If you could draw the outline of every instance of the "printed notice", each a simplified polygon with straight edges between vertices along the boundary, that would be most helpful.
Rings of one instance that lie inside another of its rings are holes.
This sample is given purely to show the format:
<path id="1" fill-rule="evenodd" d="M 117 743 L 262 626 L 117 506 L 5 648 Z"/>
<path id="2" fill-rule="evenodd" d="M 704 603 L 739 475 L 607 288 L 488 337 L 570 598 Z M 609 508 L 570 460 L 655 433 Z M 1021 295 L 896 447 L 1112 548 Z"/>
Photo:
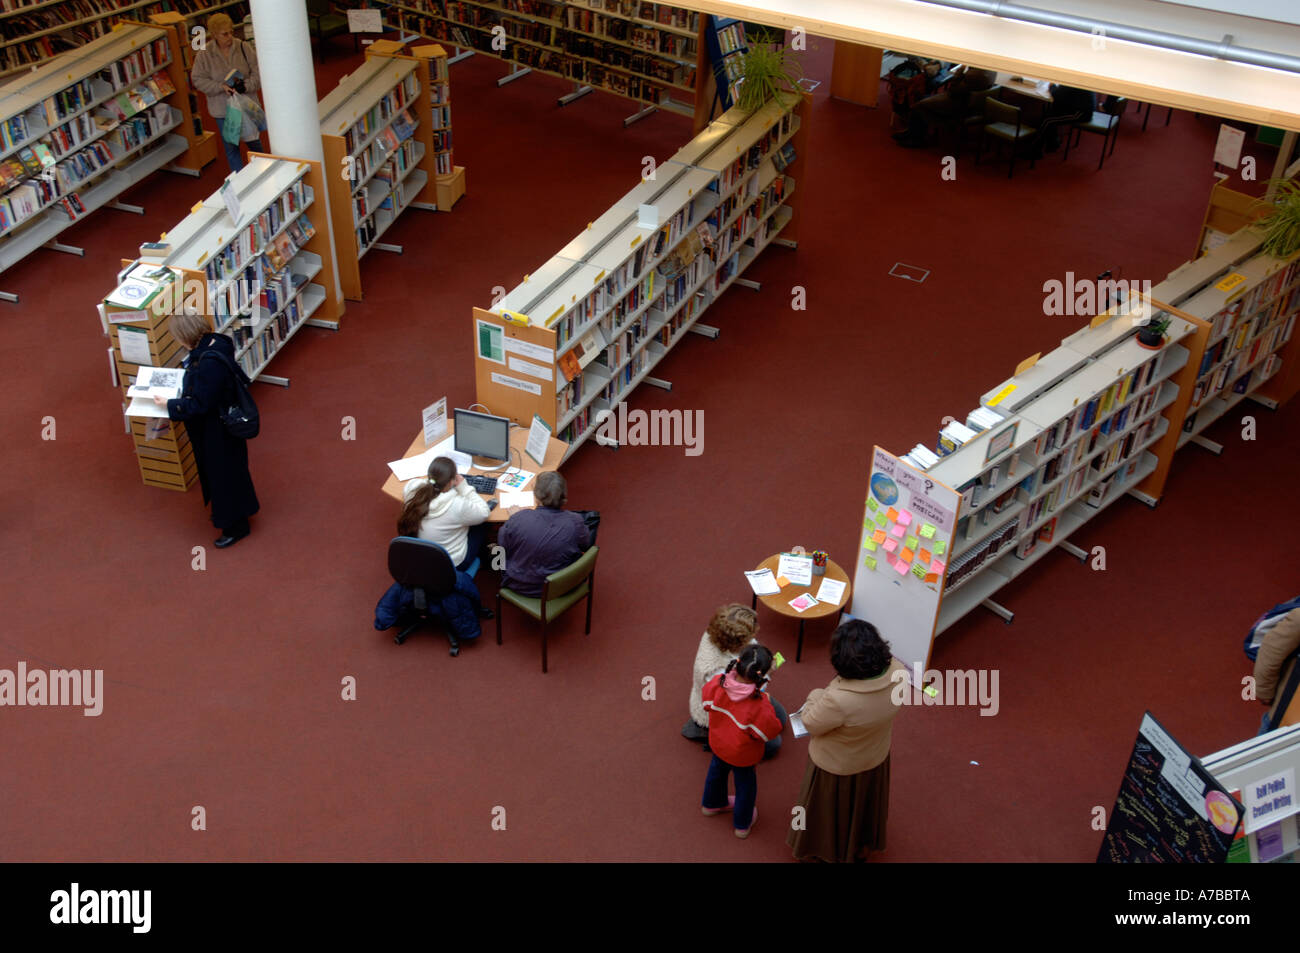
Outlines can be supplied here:
<path id="1" fill-rule="evenodd" d="M 422 411 L 423 430 L 426 447 L 431 446 L 442 438 L 446 433 L 448 428 L 447 417 L 447 400 L 445 396 Z"/>
<path id="2" fill-rule="evenodd" d="M 507 337 L 504 341 L 504 348 L 507 353 L 513 353 L 529 359 L 553 365 L 555 361 L 554 350 L 548 347 L 531 343 L 512 337 Z"/>
<path id="3" fill-rule="evenodd" d="M 492 372 L 491 376 L 491 380 L 496 383 L 530 393 L 536 396 L 541 396 L 542 390 L 539 385 L 503 374 L 496 372 Z"/>
<path id="4" fill-rule="evenodd" d="M 476 323 L 477 327 L 476 339 L 478 356 L 486 360 L 505 365 L 504 348 L 504 329 L 499 325 L 479 319 Z"/>
<path id="5" fill-rule="evenodd" d="M 148 336 L 144 329 L 119 327 L 118 338 L 118 344 L 123 362 L 148 365 L 152 363 L 152 358 L 150 354 Z"/>
<path id="6" fill-rule="evenodd" d="M 530 376 L 544 380 L 549 380 L 552 374 L 552 367 L 545 366 L 510 355 L 507 359 L 507 365 L 511 370 L 526 374 Z"/>
<path id="7" fill-rule="evenodd" d="M 551 427 L 538 415 L 534 415 L 527 440 L 525 451 L 540 467 L 543 463 L 546 451 L 552 432 Z"/>

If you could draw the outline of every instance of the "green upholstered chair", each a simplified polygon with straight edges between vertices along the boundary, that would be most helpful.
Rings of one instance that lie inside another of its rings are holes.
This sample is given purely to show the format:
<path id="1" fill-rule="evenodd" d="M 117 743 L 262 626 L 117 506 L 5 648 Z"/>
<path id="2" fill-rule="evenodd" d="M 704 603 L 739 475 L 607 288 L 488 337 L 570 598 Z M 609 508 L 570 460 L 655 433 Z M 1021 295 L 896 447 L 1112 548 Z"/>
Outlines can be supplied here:
<path id="1" fill-rule="evenodd" d="M 1113 154 L 1121 118 L 1127 107 L 1128 101 L 1125 97 L 1109 96 L 1101 110 L 1093 112 L 1090 118 L 1073 124 L 1072 132 L 1067 134 L 1067 143 L 1063 160 L 1068 158 L 1072 137 L 1075 144 L 1080 140 L 1082 132 L 1102 136 L 1103 140 L 1098 170 L 1102 168 L 1107 154 Z"/>
<path id="2" fill-rule="evenodd" d="M 330 0 L 307 0 L 307 9 L 309 21 L 309 30 L 316 40 L 323 41 L 330 39 L 337 35 L 349 33 L 349 23 L 346 13 L 340 13 Z M 353 34 L 355 52 L 358 48 L 357 35 Z"/>
<path id="3" fill-rule="evenodd" d="M 586 599 L 586 619 L 585 634 L 590 635 L 594 576 L 599 547 L 593 546 L 572 564 L 549 575 L 544 582 L 543 594 L 540 598 L 524 596 L 503 586 L 497 593 L 496 612 L 497 644 L 502 644 L 502 601 L 507 601 L 541 622 L 542 650 L 542 673 L 548 672 L 547 653 L 547 635 L 549 623 L 580 602 Z"/>
<path id="4" fill-rule="evenodd" d="M 990 136 L 996 139 L 1010 144 L 1011 158 L 1008 173 L 1010 179 L 1013 174 L 1017 148 L 1021 142 L 1030 138 L 1037 132 L 1037 128 L 1022 123 L 1020 108 L 1005 103 L 993 96 L 988 96 L 985 101 L 986 122 L 982 129 L 977 149 L 976 164 L 980 160 L 985 139 Z M 1030 165 L 1034 167 L 1035 159 L 1031 156 Z"/>
<path id="5" fill-rule="evenodd" d="M 966 112 L 956 130 L 956 141 L 954 151 L 954 157 L 959 156 L 966 137 L 966 133 L 970 131 L 978 132 L 988 122 L 985 104 L 990 97 L 995 97 L 1000 90 L 1000 86 L 995 85 L 987 89 L 972 92 L 969 97 Z"/>

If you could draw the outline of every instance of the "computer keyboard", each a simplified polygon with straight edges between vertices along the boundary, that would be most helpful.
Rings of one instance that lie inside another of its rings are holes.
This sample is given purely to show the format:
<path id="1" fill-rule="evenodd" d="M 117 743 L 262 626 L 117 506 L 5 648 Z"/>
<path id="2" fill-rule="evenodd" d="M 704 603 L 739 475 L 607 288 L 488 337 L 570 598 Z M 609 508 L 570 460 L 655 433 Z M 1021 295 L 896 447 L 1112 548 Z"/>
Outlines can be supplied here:
<path id="1" fill-rule="evenodd" d="M 480 475 L 471 474 L 464 477 L 465 482 L 472 486 L 477 493 L 484 495 L 491 495 L 495 493 L 497 488 L 498 478 Z"/>

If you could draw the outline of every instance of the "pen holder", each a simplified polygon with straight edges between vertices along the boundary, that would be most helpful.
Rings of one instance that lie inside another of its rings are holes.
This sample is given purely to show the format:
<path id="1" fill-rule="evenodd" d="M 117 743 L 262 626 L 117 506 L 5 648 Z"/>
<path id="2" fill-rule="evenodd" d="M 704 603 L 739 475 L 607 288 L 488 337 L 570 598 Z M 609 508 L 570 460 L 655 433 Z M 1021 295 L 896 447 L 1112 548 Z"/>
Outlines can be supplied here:
<path id="1" fill-rule="evenodd" d="M 812 574 L 815 576 L 822 576 L 825 572 L 828 558 L 826 553 L 822 551 L 815 551 L 811 554 L 812 558 Z"/>

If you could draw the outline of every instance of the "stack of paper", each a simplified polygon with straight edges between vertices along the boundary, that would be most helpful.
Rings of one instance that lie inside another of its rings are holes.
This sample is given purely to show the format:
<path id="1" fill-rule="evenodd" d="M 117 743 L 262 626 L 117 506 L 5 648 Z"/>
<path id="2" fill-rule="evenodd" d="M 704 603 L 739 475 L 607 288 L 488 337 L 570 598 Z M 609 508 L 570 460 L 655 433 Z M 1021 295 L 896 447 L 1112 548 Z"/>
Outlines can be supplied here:
<path id="1" fill-rule="evenodd" d="M 770 568 L 761 570 L 746 571 L 745 575 L 754 593 L 758 595 L 769 595 L 778 593 L 780 589 Z"/>
<path id="2" fill-rule="evenodd" d="M 939 436 L 938 451 L 940 455 L 946 455 L 953 452 L 977 435 L 977 431 L 954 420 L 941 430 Z"/>
<path id="3" fill-rule="evenodd" d="M 922 444 L 918 444 L 900 458 L 925 471 L 939 461 L 939 456 Z"/>
<path id="4" fill-rule="evenodd" d="M 967 426 L 978 432 L 989 429 L 1001 422 L 1004 418 L 994 410 L 982 406 L 976 408 L 969 413 L 966 422 Z"/>

